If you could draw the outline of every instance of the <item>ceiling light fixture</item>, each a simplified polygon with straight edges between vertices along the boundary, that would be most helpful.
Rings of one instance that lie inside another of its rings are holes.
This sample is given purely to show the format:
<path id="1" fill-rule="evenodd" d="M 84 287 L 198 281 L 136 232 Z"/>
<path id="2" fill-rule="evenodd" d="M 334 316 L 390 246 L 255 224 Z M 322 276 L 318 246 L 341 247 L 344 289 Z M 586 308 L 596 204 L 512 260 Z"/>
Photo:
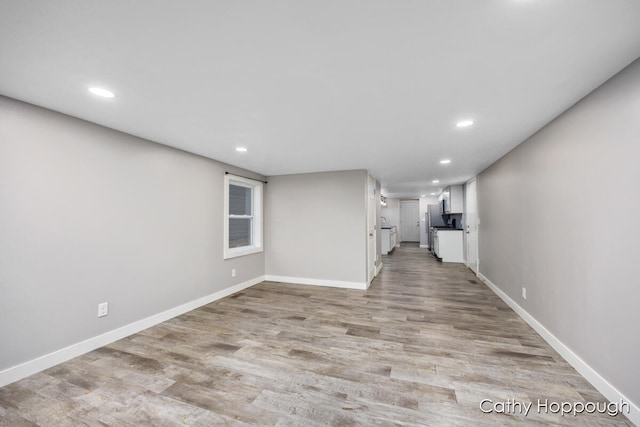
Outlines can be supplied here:
<path id="1" fill-rule="evenodd" d="M 433 180 L 432 182 L 433 184 L 437 184 L 441 181 L 437 180 Z"/>
<path id="2" fill-rule="evenodd" d="M 246 147 L 237 147 L 234 149 L 238 152 L 246 152 L 248 151 Z"/>
<path id="3" fill-rule="evenodd" d="M 455 125 L 460 128 L 465 127 L 466 127 L 470 126 L 474 124 L 474 121 L 472 120 L 462 120 L 464 121 L 460 121 Z"/>
<path id="4" fill-rule="evenodd" d="M 436 194 L 437 193 L 434 192 L 430 193 L 430 195 L 435 196 Z"/>
<path id="5" fill-rule="evenodd" d="M 447 164 L 451 163 L 451 160 L 449 159 L 442 159 L 444 160 L 440 160 L 440 164 Z"/>
<path id="6" fill-rule="evenodd" d="M 419 197 L 423 198 L 426 197 L 426 196 L 427 195 L 423 194 Z"/>
<path id="7" fill-rule="evenodd" d="M 92 93 L 98 96 L 106 98 L 114 98 L 115 94 L 112 92 L 108 90 L 102 88 L 96 87 L 92 87 L 88 89 L 91 93 Z"/>

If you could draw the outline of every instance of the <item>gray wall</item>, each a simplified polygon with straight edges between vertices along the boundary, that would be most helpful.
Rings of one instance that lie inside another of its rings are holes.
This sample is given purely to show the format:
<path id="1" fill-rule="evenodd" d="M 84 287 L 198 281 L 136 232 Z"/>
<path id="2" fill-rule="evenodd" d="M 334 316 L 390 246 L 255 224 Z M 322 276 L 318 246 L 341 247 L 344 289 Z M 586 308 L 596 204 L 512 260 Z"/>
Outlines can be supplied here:
<path id="1" fill-rule="evenodd" d="M 380 215 L 385 217 L 388 225 L 396 226 L 398 230 L 398 233 L 400 233 L 400 206 L 399 199 L 395 198 L 386 198 L 387 206 L 382 207 Z"/>
<path id="2" fill-rule="evenodd" d="M 27 104 L 0 96 L 0 370 L 7 368 L 264 274 L 264 257 L 262 253 L 223 261 L 223 177 L 225 169 L 246 175 L 251 173 Z M 97 304 L 109 301 L 109 316 L 97 319 Z M 231 279 L 230 268 L 237 268 L 238 277 Z"/>
<path id="3" fill-rule="evenodd" d="M 640 404 L 640 340 L 637 328 L 640 323 L 640 283 L 638 268 L 640 229 L 636 223 L 640 208 L 640 60 L 623 71 L 480 174 L 478 181 L 480 272 L 500 288 L 601 375 L 636 404 Z M 520 296 L 522 286 L 527 288 L 527 301 Z"/>
<path id="4" fill-rule="evenodd" d="M 345 171 L 274 176 L 269 178 L 266 206 L 266 274 L 302 278 L 366 283 L 366 230 L 367 174 L 365 170 Z"/>

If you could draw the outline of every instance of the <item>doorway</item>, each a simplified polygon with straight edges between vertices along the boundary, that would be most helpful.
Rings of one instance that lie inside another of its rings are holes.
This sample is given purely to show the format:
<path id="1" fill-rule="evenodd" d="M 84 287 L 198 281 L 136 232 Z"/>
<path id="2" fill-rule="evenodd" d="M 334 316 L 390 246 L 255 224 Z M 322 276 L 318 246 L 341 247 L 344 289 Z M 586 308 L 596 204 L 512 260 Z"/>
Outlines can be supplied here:
<path id="1" fill-rule="evenodd" d="M 466 184 L 466 251 L 467 255 L 466 260 L 466 264 L 476 275 L 478 272 L 478 216 L 477 193 L 477 184 L 476 179 L 473 179 Z"/>
<path id="2" fill-rule="evenodd" d="M 420 225 L 419 202 L 418 200 L 402 200 L 400 203 L 400 222 L 401 242 L 420 242 Z"/>

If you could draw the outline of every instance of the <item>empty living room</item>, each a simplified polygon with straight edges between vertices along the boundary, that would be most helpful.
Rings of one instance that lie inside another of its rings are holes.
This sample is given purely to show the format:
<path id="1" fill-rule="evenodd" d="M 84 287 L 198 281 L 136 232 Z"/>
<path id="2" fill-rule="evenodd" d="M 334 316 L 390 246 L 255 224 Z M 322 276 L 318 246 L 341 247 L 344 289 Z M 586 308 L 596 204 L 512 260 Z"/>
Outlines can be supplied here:
<path id="1" fill-rule="evenodd" d="M 0 5 L 0 426 L 495 426 L 640 426 L 640 309 L 636 255 L 640 142 L 640 2 L 633 0 L 279 1 L 155 1 L 1 0 Z"/>

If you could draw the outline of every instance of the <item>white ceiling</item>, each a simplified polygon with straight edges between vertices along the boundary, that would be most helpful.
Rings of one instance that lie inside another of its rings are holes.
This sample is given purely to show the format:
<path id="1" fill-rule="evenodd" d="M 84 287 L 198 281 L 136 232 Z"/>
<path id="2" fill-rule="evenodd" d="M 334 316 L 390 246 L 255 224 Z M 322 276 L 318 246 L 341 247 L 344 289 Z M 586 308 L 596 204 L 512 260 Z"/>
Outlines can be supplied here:
<path id="1" fill-rule="evenodd" d="M 0 0 L 0 93 L 135 135 L 269 175 L 345 169 L 367 169 L 380 180 L 387 196 L 415 196 L 467 180 L 514 147 L 640 55 L 640 0 L 432 0 L 202 1 L 116 0 L 105 1 L 67 0 L 32 1 Z M 86 92 L 89 86 L 102 86 L 117 93 L 115 99 L 100 99 Z M 467 117 L 476 121 L 473 127 L 458 130 L 454 123 Z M 235 146 L 247 146 L 248 153 L 236 153 Z M 441 158 L 451 158 L 451 165 L 439 165 Z"/>

